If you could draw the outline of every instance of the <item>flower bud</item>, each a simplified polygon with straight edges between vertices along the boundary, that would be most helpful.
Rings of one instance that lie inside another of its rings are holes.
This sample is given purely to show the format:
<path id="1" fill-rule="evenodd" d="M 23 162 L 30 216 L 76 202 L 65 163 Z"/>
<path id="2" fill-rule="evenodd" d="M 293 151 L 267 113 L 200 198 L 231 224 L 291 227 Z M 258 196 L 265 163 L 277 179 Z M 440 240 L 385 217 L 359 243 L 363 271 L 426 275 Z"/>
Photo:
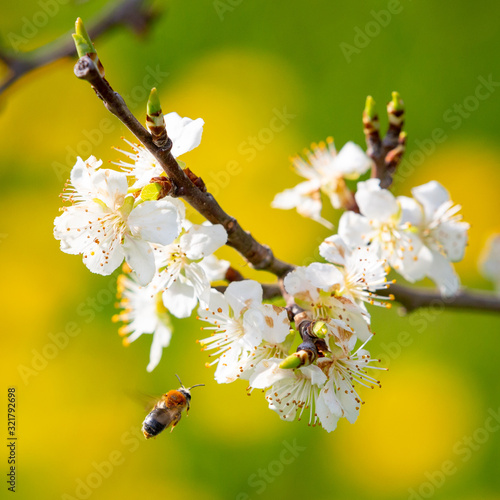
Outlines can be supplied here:
<path id="1" fill-rule="evenodd" d="M 79 58 L 86 56 L 90 57 L 96 66 L 102 78 L 104 78 L 105 74 L 104 68 L 100 60 L 90 37 L 84 26 L 83 22 L 81 18 L 77 18 L 75 25 L 75 34 L 72 35 L 75 45 L 77 52 Z"/>
<path id="2" fill-rule="evenodd" d="M 280 363 L 279 368 L 284 369 L 294 369 L 298 368 L 302 366 L 308 366 L 314 359 L 314 353 L 311 351 L 303 349 L 296 352 L 289 356 L 284 360 Z"/>
<path id="3" fill-rule="evenodd" d="M 392 98 L 387 105 L 387 111 L 390 124 L 400 128 L 402 126 L 404 119 L 404 104 L 398 92 L 393 91 L 392 94 Z"/>
<path id="4" fill-rule="evenodd" d="M 162 111 L 160 102 L 156 88 L 152 88 L 147 104 L 147 111 L 146 124 L 152 136 L 154 144 L 161 148 L 166 145 L 168 141 L 168 137 L 165 125 L 164 117 Z"/>
<path id="5" fill-rule="evenodd" d="M 321 339 L 325 338 L 328 332 L 328 328 L 325 322 L 321 321 L 316 321 L 312 329 L 312 332 L 314 336 Z"/>
<path id="6" fill-rule="evenodd" d="M 375 106 L 375 102 L 372 96 L 367 96 L 366 102 L 363 114 L 363 122 L 365 129 L 370 129 L 374 131 L 378 131 L 380 127 L 378 116 Z"/>

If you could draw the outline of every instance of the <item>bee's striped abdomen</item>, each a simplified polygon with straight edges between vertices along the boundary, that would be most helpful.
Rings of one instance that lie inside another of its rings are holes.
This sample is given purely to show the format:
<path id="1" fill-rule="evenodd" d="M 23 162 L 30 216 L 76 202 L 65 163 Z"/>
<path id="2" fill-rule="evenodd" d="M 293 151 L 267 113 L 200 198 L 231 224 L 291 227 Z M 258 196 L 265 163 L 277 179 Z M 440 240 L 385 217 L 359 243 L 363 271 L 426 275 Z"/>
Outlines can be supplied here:
<path id="1" fill-rule="evenodd" d="M 142 429 L 144 436 L 148 439 L 152 437 L 156 436 L 164 430 L 166 426 L 165 424 L 158 421 L 156 416 L 161 411 L 155 408 L 147 415 L 143 423 Z"/>

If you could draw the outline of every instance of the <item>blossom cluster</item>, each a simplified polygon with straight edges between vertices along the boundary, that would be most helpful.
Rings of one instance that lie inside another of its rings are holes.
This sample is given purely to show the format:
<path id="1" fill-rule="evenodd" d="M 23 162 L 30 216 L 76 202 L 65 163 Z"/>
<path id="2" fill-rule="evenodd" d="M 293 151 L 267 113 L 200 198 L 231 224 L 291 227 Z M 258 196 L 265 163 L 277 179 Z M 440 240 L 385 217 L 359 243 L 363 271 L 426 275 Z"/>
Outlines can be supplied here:
<path id="1" fill-rule="evenodd" d="M 215 366 L 215 381 L 228 384 L 240 379 L 247 381 L 248 390 L 265 389 L 268 406 L 287 422 L 306 415 L 308 422 L 333 432 L 342 417 L 353 424 L 363 403 L 359 388 L 380 386 L 375 370 L 384 370 L 365 348 L 373 335 L 369 305 L 391 307 L 388 274 L 392 269 L 410 282 L 430 277 L 444 296 L 456 294 L 460 283 L 452 264 L 464 256 L 468 227 L 444 187 L 434 181 L 412 189 L 412 197 L 396 196 L 381 187 L 378 179 L 360 180 L 372 166 L 372 161 L 360 147 L 349 141 L 338 154 L 331 139 L 292 159 L 295 170 L 308 180 L 276 196 L 272 206 L 285 209 L 292 208 L 330 228 L 334 226 L 322 216 L 322 196 L 327 196 L 334 208 L 344 208 L 337 233 L 325 238 L 318 250 L 324 261 L 294 268 L 280 283 L 281 298 L 273 302 L 265 301 L 263 286 L 254 280 L 231 281 L 230 263 L 219 259 L 213 254 L 227 243 L 228 236 L 222 224 L 194 224 L 187 219 L 185 205 L 179 198 L 151 194 L 147 187 L 165 174 L 153 155 L 142 146 L 128 143 L 132 151 L 119 150 L 128 160 L 116 163 L 120 170 L 102 169 L 102 162 L 93 157 L 77 160 L 62 197 L 68 204 L 54 223 L 54 235 L 64 253 L 81 255 L 87 268 L 95 274 L 109 275 L 123 265 L 124 272 L 118 278 L 119 313 L 112 319 L 124 323 L 118 330 L 126 346 L 143 335 L 152 335 L 148 372 L 157 366 L 172 337 L 171 317 L 188 318 L 196 310 L 207 336 L 199 340 L 203 350 L 210 352 L 208 366 Z M 172 144 L 172 154 L 175 159 L 199 145 L 204 124 L 202 119 L 193 120 L 171 113 L 163 117 Z M 214 282 L 230 281 L 226 287 L 215 289 Z M 487 263 L 484 271 L 493 273 Z"/>
<path id="2" fill-rule="evenodd" d="M 321 245 L 320 252 L 330 263 L 313 263 L 306 267 L 298 267 L 284 278 L 284 288 L 303 309 L 302 321 L 320 325 L 322 331 L 317 333 L 317 340 L 321 342 L 321 355 L 311 363 L 304 363 L 296 369 L 287 368 L 298 324 L 293 329 L 286 308 L 263 303 L 261 284 L 248 280 L 230 283 L 224 294 L 214 290 L 208 307 L 199 309 L 199 318 L 212 325 L 204 328 L 213 332 L 210 336 L 200 341 L 204 349 L 214 351 L 211 356 L 215 358 L 210 364 L 216 364 L 215 378 L 220 383 L 229 383 L 239 379 L 247 380 L 249 389 L 267 389 L 266 396 L 270 408 L 278 413 L 282 419 L 291 421 L 308 409 L 310 425 L 319 424 L 329 432 L 335 429 L 340 418 L 344 417 L 352 423 L 356 420 L 362 400 L 356 389 L 357 385 L 372 387 L 380 385 L 379 381 L 371 375 L 369 370 L 382 369 L 364 348 L 372 336 L 369 314 L 364 303 L 381 299 L 376 291 L 387 288 L 385 262 L 377 258 L 369 247 L 350 250 L 339 236 L 332 236 Z"/>
<path id="3" fill-rule="evenodd" d="M 54 221 L 54 235 L 64 253 L 82 255 L 84 263 L 91 272 L 109 276 L 124 262 L 128 272 L 118 278 L 118 293 L 123 311 L 113 318 L 126 324 L 119 329 L 127 346 L 143 334 L 153 334 L 153 339 L 148 371 L 153 370 L 160 360 L 163 348 L 168 346 L 172 333 L 170 315 L 180 318 L 189 317 L 196 306 L 209 301 L 211 282 L 223 279 L 229 266 L 228 262 L 217 259 L 213 253 L 227 242 L 227 233 L 221 225 L 194 225 L 186 219 L 184 202 L 169 196 L 156 200 L 143 195 L 143 188 L 155 177 L 161 176 L 163 171 L 154 158 L 143 146 L 133 145 L 133 153 L 126 154 L 133 163 L 119 162 L 122 171 L 101 168 L 103 163 L 92 156 L 85 161 L 78 157 L 62 197 L 71 204 L 63 208 L 63 213 Z M 177 158 L 200 144 L 204 120 L 183 118 L 176 113 L 170 113 L 164 118 L 173 142 L 172 154 Z"/>
<path id="4" fill-rule="evenodd" d="M 435 180 L 412 189 L 412 197 L 400 196 L 396 197 L 387 189 L 381 188 L 379 179 L 369 179 L 358 183 L 354 195 L 347 186 L 345 180 L 357 178 L 369 169 L 371 161 L 360 147 L 348 142 L 337 155 L 332 143 L 327 149 L 324 145 L 313 147 L 313 153 L 307 152 L 308 162 L 300 158 L 293 159 L 294 166 L 299 173 L 310 180 L 302 183 L 277 195 L 273 202 L 273 207 L 286 209 L 295 207 L 300 214 L 332 227 L 330 223 L 320 216 L 322 204 L 320 191 L 328 196 L 334 208 L 347 208 L 340 218 L 338 233 L 349 247 L 370 246 L 378 257 L 387 261 L 388 265 L 409 282 L 414 282 L 427 277 L 434 281 L 443 296 L 452 296 L 457 293 L 460 283 L 452 263 L 462 260 L 467 242 L 469 224 L 463 221 L 459 213 L 461 206 L 454 204 L 445 188 Z M 354 198 L 356 210 L 352 209 Z"/>

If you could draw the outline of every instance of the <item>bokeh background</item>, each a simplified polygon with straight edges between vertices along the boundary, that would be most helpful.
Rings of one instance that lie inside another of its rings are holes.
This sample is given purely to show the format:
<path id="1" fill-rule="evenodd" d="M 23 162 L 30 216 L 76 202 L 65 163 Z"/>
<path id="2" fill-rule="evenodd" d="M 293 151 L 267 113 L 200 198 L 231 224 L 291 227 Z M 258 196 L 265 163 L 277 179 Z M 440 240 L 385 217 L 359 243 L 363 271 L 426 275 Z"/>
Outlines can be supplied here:
<path id="1" fill-rule="evenodd" d="M 104 108 L 88 86 L 73 76 L 74 61 L 67 59 L 30 73 L 9 90 L 0 100 L 2 325 L 0 370 L 6 410 L 7 386 L 18 387 L 18 498 L 136 498 L 227 499 L 307 497 L 322 499 L 500 499 L 500 375 L 500 317 L 489 314 L 443 311 L 439 306 L 404 317 L 395 309 L 372 311 L 376 337 L 369 347 L 391 370 L 383 376 L 382 389 L 362 393 L 367 402 L 354 426 L 342 420 L 334 434 L 306 426 L 305 422 L 285 423 L 269 410 L 260 392 L 247 397 L 244 382 L 218 387 L 195 340 L 202 335 L 196 320 L 174 321 L 175 334 L 158 367 L 150 374 L 146 373 L 151 338 L 145 335 L 125 349 L 113 323 L 115 277 L 91 276 L 78 257 L 63 254 L 52 236 L 53 221 L 61 204 L 58 196 L 77 155 L 117 160 L 122 135 L 132 137 Z M 392 91 L 399 90 L 407 107 L 408 157 L 393 191 L 408 195 L 412 186 L 434 179 L 444 183 L 472 226 L 466 258 L 457 267 L 466 287 L 492 288 L 478 273 L 477 260 L 489 233 L 500 230 L 500 61 L 499 3 L 491 1 L 475 4 L 466 1 L 398 0 L 356 2 L 233 0 L 158 3 L 165 11 L 146 38 L 139 39 L 123 28 L 100 38 L 96 44 L 112 85 L 125 96 L 142 122 L 150 83 L 159 88 L 164 110 L 206 120 L 202 145 L 182 159 L 207 182 L 224 207 L 280 257 L 300 265 L 317 258 L 317 246 L 330 231 L 293 213 L 270 209 L 273 195 L 300 180 L 290 170 L 287 157 L 332 134 L 340 147 L 349 139 L 363 144 L 361 114 L 366 96 L 372 94 L 382 110 Z M 178 385 L 173 373 L 179 373 L 186 384 L 206 383 L 194 393 L 191 412 L 172 433 L 147 442 L 138 434 L 145 410 L 127 394 L 137 391 L 159 394 Z M 89 20 L 106 6 L 106 1 L 54 1 L 58 9 L 18 49 L 25 51 L 41 46 L 70 29 L 77 15 Z M 43 1 L 3 2 L 0 29 L 6 45 L 42 10 Z M 492 82 L 480 100 L 473 98 L 482 79 Z M 283 130 L 268 133 L 274 116 L 282 116 Z M 229 248 L 220 256 L 244 265 Z M 256 277 L 257 273 L 241 266 L 246 275 Z M 437 129 L 443 141 L 431 140 Z M 283 451 L 295 446 L 295 455 Z"/>

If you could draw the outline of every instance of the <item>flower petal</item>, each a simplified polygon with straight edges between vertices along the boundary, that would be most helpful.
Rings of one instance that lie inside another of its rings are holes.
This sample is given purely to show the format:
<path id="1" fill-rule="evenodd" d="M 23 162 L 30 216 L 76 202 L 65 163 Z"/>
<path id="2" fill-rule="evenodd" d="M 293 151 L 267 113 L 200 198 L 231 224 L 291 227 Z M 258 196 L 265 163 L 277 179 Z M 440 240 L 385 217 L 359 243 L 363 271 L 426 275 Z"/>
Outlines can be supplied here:
<path id="1" fill-rule="evenodd" d="M 375 233 L 368 218 L 348 210 L 341 217 L 339 221 L 338 233 L 347 245 L 352 248 L 354 247 L 366 245 L 372 241 Z"/>
<path id="2" fill-rule="evenodd" d="M 361 213 L 370 219 L 382 221 L 395 217 L 399 211 L 399 206 L 393 194 L 388 190 L 380 188 L 380 179 L 370 179 L 366 181 L 358 183 L 355 198 Z"/>
<path id="3" fill-rule="evenodd" d="M 418 227 L 422 224 L 423 220 L 423 213 L 421 205 L 412 198 L 404 196 L 398 196 L 397 200 L 401 208 L 401 224 L 407 223 L 412 225 Z"/>
<path id="4" fill-rule="evenodd" d="M 427 276 L 434 281 L 438 287 L 441 294 L 445 297 L 452 297 L 458 292 L 460 285 L 460 280 L 453 266 L 449 261 L 447 257 L 443 255 L 438 251 L 433 251 L 432 254 L 433 259 Z"/>
<path id="5" fill-rule="evenodd" d="M 198 311 L 199 316 L 207 317 L 206 321 L 208 321 L 214 324 L 215 320 L 211 319 L 209 313 L 207 316 L 207 312 L 217 312 L 225 317 L 229 317 L 229 307 L 224 295 L 211 287 L 210 292 L 209 303 L 209 307 L 202 307 L 201 305 Z"/>
<path id="6" fill-rule="evenodd" d="M 241 365 L 241 357 L 244 350 L 241 344 L 237 342 L 233 342 L 229 350 L 225 351 L 219 358 L 214 375 L 216 382 L 220 384 L 225 383 L 231 383 L 237 380 L 241 375 L 240 367 Z"/>
<path id="7" fill-rule="evenodd" d="M 227 301 L 234 313 L 234 317 L 238 318 L 246 308 L 260 306 L 262 303 L 262 294 L 263 296 L 262 286 L 258 282 L 251 280 L 242 280 L 244 281 L 233 282 L 229 284 L 224 294 Z"/>
<path id="8" fill-rule="evenodd" d="M 262 329 L 262 336 L 264 340 L 273 344 L 276 344 L 284 342 L 290 331 L 290 323 L 288 318 L 288 314 L 285 308 L 269 304 L 264 304 L 262 307 L 262 311 L 264 315 L 265 325 Z"/>
<path id="9" fill-rule="evenodd" d="M 342 416 L 343 412 L 339 401 L 335 393 L 335 390 L 332 381 L 328 381 L 321 391 L 319 396 L 316 401 L 316 412 L 323 428 L 328 432 L 331 432 L 336 429 L 338 421 Z"/>
<path id="10" fill-rule="evenodd" d="M 153 338 L 150 353 L 150 359 L 149 363 L 146 368 L 148 372 L 151 372 L 158 364 L 162 356 L 163 348 L 168 347 L 171 339 L 172 334 L 171 330 L 167 328 L 167 326 L 161 323 L 158 323 L 158 326 L 153 334 Z"/>
<path id="11" fill-rule="evenodd" d="M 122 205 L 128 189 L 127 174 L 108 169 L 99 169 L 93 176 L 93 181 L 95 192 L 95 197 L 102 201 L 104 204 L 112 210 L 118 210 Z"/>
<path id="12" fill-rule="evenodd" d="M 175 111 L 164 115 L 165 124 L 167 132 L 173 143 L 171 154 L 176 158 L 187 152 L 188 152 L 195 148 L 200 144 L 203 130 L 204 121 L 200 118 L 193 120 L 186 117 L 180 117 Z"/>
<path id="13" fill-rule="evenodd" d="M 172 315 L 178 318 L 188 318 L 198 303 L 194 287 L 188 282 L 182 283 L 179 279 L 171 284 L 171 286 L 163 292 L 162 296 L 164 305 Z"/>
<path id="14" fill-rule="evenodd" d="M 186 279 L 193 287 L 195 291 L 195 295 L 200 301 L 200 305 L 208 305 L 210 298 L 210 282 L 207 277 L 203 268 L 198 264 L 198 263 L 194 262 L 185 266 L 185 273 Z"/>
<path id="15" fill-rule="evenodd" d="M 331 263 L 344 266 L 346 262 L 346 255 L 348 255 L 349 251 L 348 247 L 340 235 L 337 234 L 325 239 L 319 248 L 320 255 Z"/>
<path id="16" fill-rule="evenodd" d="M 213 255 L 209 255 L 202 260 L 199 264 L 203 269 L 207 277 L 210 282 L 222 280 L 224 279 L 228 269 L 229 269 L 230 265 L 229 261 L 219 259 Z"/>
<path id="17" fill-rule="evenodd" d="M 370 329 L 369 322 L 369 316 L 366 317 L 359 305 L 344 296 L 333 297 L 331 302 L 332 310 L 339 319 L 332 318 L 330 321 L 355 334 L 357 338 L 364 342 L 366 342 L 373 335 Z"/>
<path id="18" fill-rule="evenodd" d="M 324 264 L 315 262 L 306 267 L 306 275 L 311 285 L 324 291 L 328 291 L 337 284 L 343 284 L 344 280 L 342 272 L 332 264 Z"/>
<path id="19" fill-rule="evenodd" d="M 243 314 L 243 325 L 245 334 L 243 339 L 247 348 L 252 349 L 256 348 L 263 340 L 262 334 L 265 327 L 265 323 L 264 314 L 258 309 L 254 308 L 250 308 Z"/>
<path id="20" fill-rule="evenodd" d="M 264 389 L 271 386 L 280 380 L 287 378 L 294 378 L 295 376 L 292 370 L 279 369 L 279 364 L 283 361 L 282 359 L 272 358 L 273 359 L 263 360 L 257 365 L 254 372 L 249 380 L 249 385 L 256 389 Z"/>
<path id="21" fill-rule="evenodd" d="M 312 364 L 298 369 L 310 379 L 312 384 L 316 385 L 319 387 L 323 386 L 327 379 L 326 375 L 324 373 L 318 366 Z"/>
<path id="22" fill-rule="evenodd" d="M 337 388 L 337 396 L 344 412 L 344 417 L 352 424 L 356 421 L 359 414 L 359 410 L 360 404 L 358 396 L 347 379 L 337 373 L 336 372 L 335 377 Z"/>
<path id="23" fill-rule="evenodd" d="M 83 253 L 83 262 L 91 272 L 103 275 L 109 275 L 117 269 L 123 261 L 124 255 L 123 247 L 122 246 L 117 238 L 108 241 L 109 245 L 104 248 L 97 248 L 94 250 Z"/>
<path id="24" fill-rule="evenodd" d="M 264 340 L 273 344 L 277 344 L 284 341 L 290 331 L 290 324 L 288 318 L 287 311 L 283 308 L 276 306 L 265 304 L 260 309 L 252 308 L 245 312 L 243 318 L 243 323 L 245 331 L 245 339 L 250 340 L 249 347 L 256 347 Z"/>
<path id="25" fill-rule="evenodd" d="M 356 177 L 365 173 L 372 165 L 372 161 L 366 154 L 361 147 L 351 141 L 350 141 L 345 144 L 337 155 L 334 160 L 334 166 L 335 170 L 342 173 L 344 177 L 350 177 L 354 176 Z"/>
<path id="26" fill-rule="evenodd" d="M 128 218 L 128 225 L 131 231 L 134 236 L 143 240 L 163 245 L 167 245 L 173 242 L 179 234 L 181 229 L 179 222 L 179 214 L 176 206 L 169 201 L 162 200 L 156 201 L 146 201 L 140 204 L 132 210 Z"/>
<path id="27" fill-rule="evenodd" d="M 135 238 L 129 235 L 125 235 L 123 244 L 121 246 L 125 255 L 125 259 L 135 273 L 136 274 L 138 283 L 144 286 L 152 281 L 155 271 L 155 262 L 152 247 L 146 241 Z"/>
<path id="28" fill-rule="evenodd" d="M 437 181 L 431 181 L 427 183 L 413 188 L 412 193 L 413 197 L 423 206 L 425 214 L 427 220 L 432 220 L 434 212 L 444 203 L 450 200 L 449 192 Z"/>
<path id="29" fill-rule="evenodd" d="M 286 275 L 284 279 L 284 285 L 285 289 L 288 293 L 292 295 L 296 295 L 305 292 L 310 288 L 310 284 L 307 273 L 307 267 L 301 266 L 295 269 L 291 272 Z M 317 293 L 315 293 L 315 298 L 317 297 Z"/>
<path id="30" fill-rule="evenodd" d="M 458 262 L 463 259 L 468 239 L 469 223 L 458 221 L 444 221 L 432 232 L 433 236 L 437 239 L 445 252 L 449 260 L 453 262 Z"/>
<path id="31" fill-rule="evenodd" d="M 271 204 L 272 208 L 287 209 L 296 208 L 298 213 L 303 216 L 314 220 L 331 229 L 334 226 L 328 221 L 321 217 L 322 204 L 320 190 L 320 182 L 317 180 L 311 180 L 299 184 L 293 188 L 284 190 L 283 192 L 277 194 Z"/>
<path id="32" fill-rule="evenodd" d="M 71 171 L 70 180 L 72 185 L 80 197 L 84 199 L 91 199 L 95 197 L 94 193 L 95 189 L 92 180 L 93 176 L 98 168 L 102 165 L 102 160 L 97 160 L 94 156 L 90 156 L 85 162 L 79 157 L 77 157 L 77 161 Z"/>
<path id="33" fill-rule="evenodd" d="M 214 225 L 193 225 L 180 239 L 180 245 L 188 258 L 192 260 L 198 260 L 203 258 L 212 254 L 227 242 L 227 233 L 223 226 L 219 224 Z"/>
<path id="34" fill-rule="evenodd" d="M 399 240 L 400 248 L 390 256 L 389 263 L 398 273 L 410 282 L 414 282 L 423 279 L 427 274 L 433 259 L 431 250 L 422 242 L 418 235 L 411 233 L 405 233 L 404 239 Z"/>

